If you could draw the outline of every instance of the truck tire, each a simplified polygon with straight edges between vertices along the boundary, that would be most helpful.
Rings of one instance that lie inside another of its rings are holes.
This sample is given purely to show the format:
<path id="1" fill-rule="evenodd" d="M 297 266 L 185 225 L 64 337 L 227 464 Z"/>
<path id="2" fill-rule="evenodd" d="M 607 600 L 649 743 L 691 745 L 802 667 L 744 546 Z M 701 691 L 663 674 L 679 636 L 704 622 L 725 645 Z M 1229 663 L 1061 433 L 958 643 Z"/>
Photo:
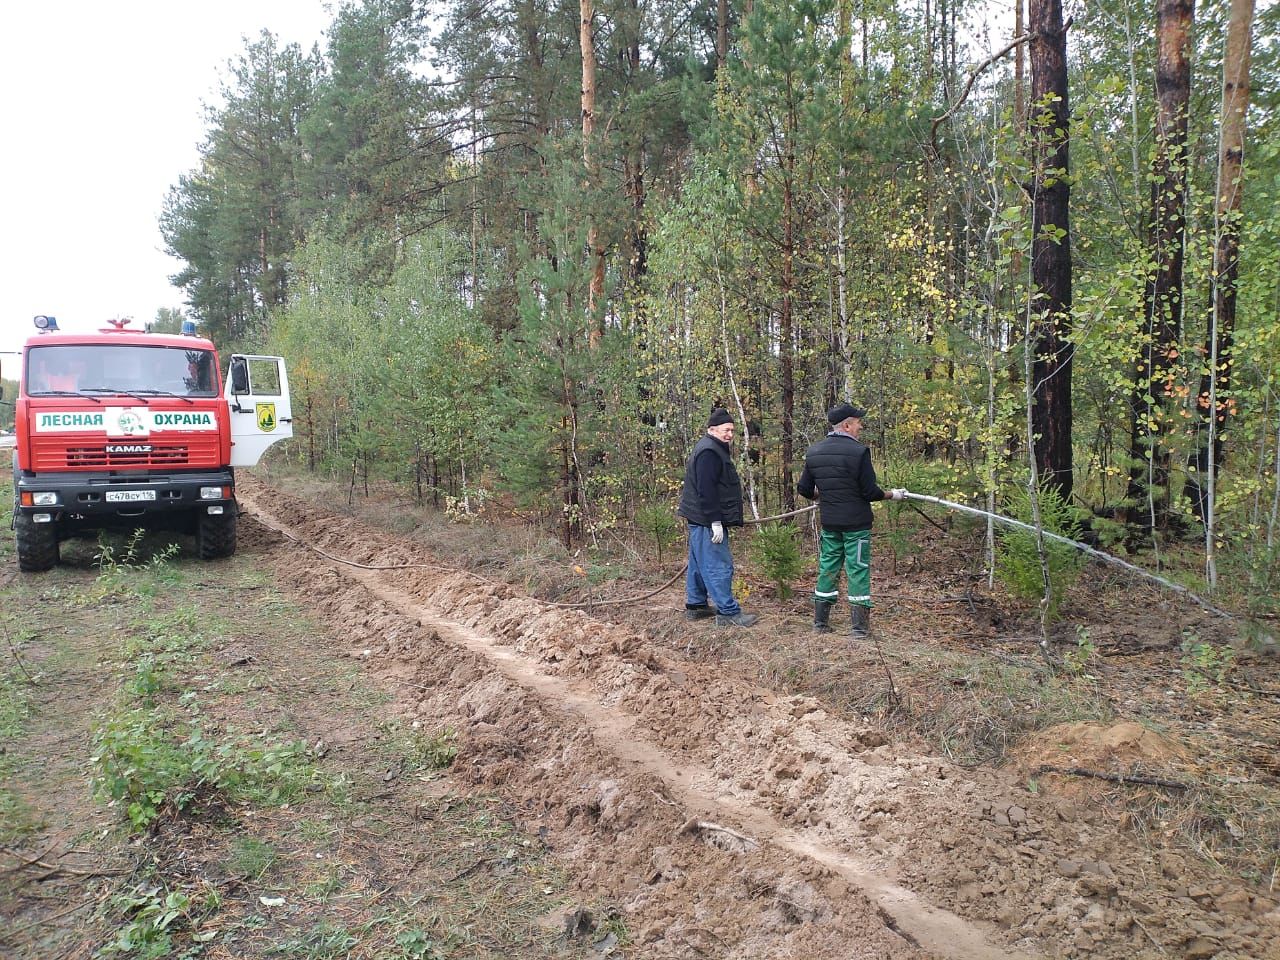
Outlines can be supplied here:
<path id="1" fill-rule="evenodd" d="M 15 518 L 15 536 L 19 570 L 26 572 L 45 572 L 57 565 L 60 559 L 60 551 L 56 525 L 52 523 L 34 523 L 28 515 L 18 514 Z"/>
<path id="2" fill-rule="evenodd" d="M 211 560 L 233 556 L 237 543 L 235 513 L 227 513 L 215 515 L 200 513 L 197 520 L 196 539 L 200 560 Z"/>

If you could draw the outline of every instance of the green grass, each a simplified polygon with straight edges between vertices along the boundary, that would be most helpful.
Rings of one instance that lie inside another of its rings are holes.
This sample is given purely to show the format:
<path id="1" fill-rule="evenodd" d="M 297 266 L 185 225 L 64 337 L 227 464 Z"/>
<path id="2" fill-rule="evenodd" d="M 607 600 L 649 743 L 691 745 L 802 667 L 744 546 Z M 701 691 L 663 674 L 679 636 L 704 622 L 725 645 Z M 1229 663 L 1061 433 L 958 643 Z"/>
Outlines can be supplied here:
<path id="1" fill-rule="evenodd" d="M 31 833 L 38 825 L 38 815 L 28 802 L 7 785 L 16 782 L 25 762 L 11 750 L 11 745 L 25 732 L 31 712 L 32 685 L 20 669 L 16 669 L 0 677 L 0 842 L 9 842 Z M 15 649 L 20 649 L 20 645 L 15 644 Z"/>
<path id="2" fill-rule="evenodd" d="M 402 761 L 402 770 L 409 773 L 427 770 L 440 770 L 448 768 L 452 764 L 458 752 L 456 731 L 448 728 L 431 732 L 404 725 L 397 720 L 379 725 L 384 736 L 383 747 L 385 752 Z"/>
<path id="3" fill-rule="evenodd" d="M 232 839 L 230 854 L 227 861 L 229 871 L 236 875 L 255 881 L 262 879 L 278 861 L 280 856 L 276 848 L 271 844 L 252 836 L 243 836 Z"/>
<path id="4" fill-rule="evenodd" d="M 268 952 L 268 956 L 281 957 L 304 958 L 308 960 L 328 960 L 332 958 L 345 957 L 361 940 L 345 925 L 328 920 L 321 920 L 303 933 L 289 938 L 271 948 Z"/>
<path id="5" fill-rule="evenodd" d="M 134 830 L 143 830 L 162 816 L 217 802 L 279 805 L 295 799 L 309 785 L 323 780 L 310 761 L 305 744 L 228 731 L 217 732 L 190 704 L 183 711 L 142 701 L 139 705 L 128 705 L 106 717 L 95 739 L 93 761 L 98 771 L 93 787 L 101 798 L 120 804 Z"/>
<path id="6" fill-rule="evenodd" d="M 329 865 L 323 876 L 307 883 L 302 890 L 304 896 L 310 899 L 324 902 L 345 887 L 342 868 L 337 865 Z"/>

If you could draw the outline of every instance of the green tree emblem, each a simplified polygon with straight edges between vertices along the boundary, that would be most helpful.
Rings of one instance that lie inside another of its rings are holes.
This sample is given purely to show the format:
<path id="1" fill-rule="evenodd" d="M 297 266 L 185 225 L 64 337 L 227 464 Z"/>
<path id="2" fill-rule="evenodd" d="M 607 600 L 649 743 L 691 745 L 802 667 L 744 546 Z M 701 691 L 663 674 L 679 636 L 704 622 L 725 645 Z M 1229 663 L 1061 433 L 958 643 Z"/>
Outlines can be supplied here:
<path id="1" fill-rule="evenodd" d="M 260 403 L 256 405 L 258 427 L 265 432 L 271 432 L 276 428 L 275 403 Z"/>

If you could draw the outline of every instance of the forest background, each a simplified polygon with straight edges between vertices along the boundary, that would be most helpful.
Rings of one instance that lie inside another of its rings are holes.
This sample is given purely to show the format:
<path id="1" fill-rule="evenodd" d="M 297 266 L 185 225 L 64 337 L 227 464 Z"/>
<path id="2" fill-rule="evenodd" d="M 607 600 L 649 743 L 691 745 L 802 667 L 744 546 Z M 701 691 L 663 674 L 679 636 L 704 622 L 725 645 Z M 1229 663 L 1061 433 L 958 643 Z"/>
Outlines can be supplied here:
<path id="1" fill-rule="evenodd" d="M 688 450 L 715 405 L 735 412 L 749 507 L 759 515 L 791 509 L 803 449 L 826 432 L 825 409 L 844 398 L 871 409 L 868 432 L 881 476 L 897 487 L 1009 509 L 1042 496 L 1072 504 L 1109 550 L 1142 552 L 1153 569 L 1180 557 L 1187 582 L 1230 582 L 1258 612 L 1275 612 L 1280 569 L 1280 4 L 1255 10 L 1253 0 L 1105 0 L 1087 5 L 1034 0 L 1008 5 L 940 0 L 577 0 L 367 0 L 338 7 L 324 47 L 305 51 L 262 33 L 229 66 L 199 163 L 172 188 L 161 224 L 192 314 L 221 348 L 283 353 L 290 361 L 299 460 L 355 485 L 390 478 L 457 514 L 473 514 L 498 492 L 573 545 L 674 501 Z"/>

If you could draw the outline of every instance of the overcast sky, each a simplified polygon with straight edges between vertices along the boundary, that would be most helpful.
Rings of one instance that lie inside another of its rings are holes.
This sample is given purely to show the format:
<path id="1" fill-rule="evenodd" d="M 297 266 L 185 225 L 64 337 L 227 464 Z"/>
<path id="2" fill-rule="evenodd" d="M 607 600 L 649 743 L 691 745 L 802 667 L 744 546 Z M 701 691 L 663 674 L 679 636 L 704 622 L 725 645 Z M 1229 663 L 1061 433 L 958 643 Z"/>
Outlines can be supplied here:
<path id="1" fill-rule="evenodd" d="M 55 315 L 63 328 L 91 331 L 113 316 L 132 316 L 139 325 L 153 318 L 158 307 L 183 307 L 182 293 L 167 280 L 181 265 L 165 255 L 157 222 L 168 188 L 196 164 L 204 129 L 202 104 L 214 102 L 226 62 L 244 50 L 244 40 L 268 28 L 284 43 L 297 42 L 306 48 L 319 41 L 332 18 L 327 0 L 70 0 L 60 3 L 7 3 L 0 39 L 0 183 L 4 192 L 0 225 L 0 350 L 16 350 L 31 330 L 35 314 Z M 6 368 L 15 358 L 0 353 Z"/>

